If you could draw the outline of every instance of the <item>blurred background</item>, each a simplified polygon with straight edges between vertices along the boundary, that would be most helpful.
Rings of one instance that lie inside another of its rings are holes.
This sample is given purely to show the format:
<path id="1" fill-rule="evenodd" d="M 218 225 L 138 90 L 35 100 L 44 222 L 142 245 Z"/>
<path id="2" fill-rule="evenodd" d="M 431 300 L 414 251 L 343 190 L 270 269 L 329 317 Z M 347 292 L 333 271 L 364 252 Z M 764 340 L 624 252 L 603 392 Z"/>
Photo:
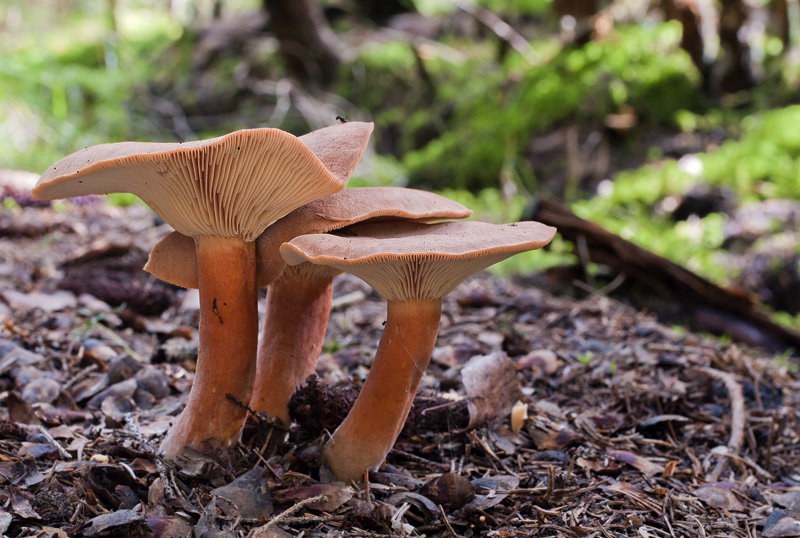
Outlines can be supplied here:
<path id="1" fill-rule="evenodd" d="M 474 208 L 479 219 L 505 223 L 534 215 L 537 202 L 544 198 L 563 203 L 579 216 L 679 264 L 722 286 L 746 290 L 773 311 L 775 321 L 800 327 L 800 249 L 798 241 L 800 173 L 800 8 L 796 0 L 429 0 L 0 0 L 0 168 L 38 173 L 65 155 L 92 144 L 125 140 L 182 141 L 215 136 L 238 129 L 269 126 L 300 134 L 346 119 L 376 122 L 371 147 L 350 186 L 395 185 L 435 190 Z M 562 238 L 546 252 L 512 258 L 500 271 L 529 274 L 545 268 L 557 281 L 560 269 L 580 262 L 580 252 Z M 595 263 L 581 264 L 592 285 L 603 286 L 604 268 Z M 3 211 L 15 211 L 15 198 L 5 197 Z M 133 203 L 129 197 L 117 197 L 115 203 Z"/>

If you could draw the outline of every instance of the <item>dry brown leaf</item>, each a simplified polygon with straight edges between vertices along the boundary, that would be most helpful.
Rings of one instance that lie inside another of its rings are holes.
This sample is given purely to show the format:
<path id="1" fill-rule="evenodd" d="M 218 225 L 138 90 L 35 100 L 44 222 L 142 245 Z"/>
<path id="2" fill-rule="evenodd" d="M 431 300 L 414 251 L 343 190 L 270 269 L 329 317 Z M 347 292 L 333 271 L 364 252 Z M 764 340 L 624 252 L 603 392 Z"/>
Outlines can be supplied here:
<path id="1" fill-rule="evenodd" d="M 588 460 L 582 457 L 576 458 L 576 465 L 581 468 L 588 470 L 592 472 L 606 476 L 618 476 L 622 471 L 622 465 L 613 465 L 609 462 L 604 460 Z"/>
<path id="2" fill-rule="evenodd" d="M 154 538 L 167 538 L 191 536 L 193 526 L 191 522 L 184 517 L 176 516 L 172 517 L 164 516 L 153 516 L 147 518 L 147 524 Z"/>
<path id="3" fill-rule="evenodd" d="M 787 510 L 800 511 L 800 491 L 796 490 L 792 490 L 784 493 L 772 496 L 772 500 L 779 505 Z"/>
<path id="4" fill-rule="evenodd" d="M 212 490 L 210 494 L 217 498 L 217 506 L 226 514 L 233 517 L 240 516 L 245 518 L 256 519 L 265 518 L 271 515 L 273 511 L 273 505 L 270 499 L 267 481 L 264 475 L 265 470 L 259 466 L 236 478 L 229 484 Z"/>
<path id="5" fill-rule="evenodd" d="M 499 419 L 504 419 L 509 413 L 514 404 L 521 396 L 521 388 L 516 376 L 516 370 L 513 363 L 504 352 L 499 351 L 488 355 L 477 356 L 470 359 L 461 371 L 462 381 L 467 395 L 470 419 L 468 428 L 473 428 L 485 423 L 489 423 Z"/>
<path id="6" fill-rule="evenodd" d="M 694 494 L 707 505 L 718 509 L 732 511 L 745 511 L 744 507 L 731 490 L 730 488 L 722 487 L 715 485 L 704 485 L 694 490 Z"/>
<path id="7" fill-rule="evenodd" d="M 12 290 L 4 290 L 2 293 L 6 303 L 10 306 L 13 311 L 27 311 L 37 309 L 47 312 L 56 312 L 77 306 L 77 301 L 75 297 L 72 293 L 64 291 L 56 292 L 52 294 L 45 294 L 33 293 L 29 294 Z"/>
<path id="8" fill-rule="evenodd" d="M 353 497 L 354 493 L 353 489 L 347 486 L 332 484 L 315 483 L 282 489 L 275 492 L 272 499 L 277 503 L 283 504 L 290 503 L 295 503 L 323 495 L 326 497 L 322 500 L 304 505 L 310 509 L 326 512 L 330 512 L 334 511 Z"/>
<path id="9" fill-rule="evenodd" d="M 497 475 L 493 476 L 480 478 L 472 481 L 476 494 L 475 498 L 463 507 L 460 513 L 464 514 L 468 514 L 476 509 L 485 510 L 501 502 L 508 496 L 508 492 L 518 487 L 520 481 L 518 477 L 510 475 Z"/>
<path id="10" fill-rule="evenodd" d="M 795 512 L 791 514 L 780 510 L 776 510 L 768 517 L 761 536 L 765 538 L 787 538 L 800 536 L 800 520 Z"/>
<path id="11" fill-rule="evenodd" d="M 610 450 L 606 453 L 610 458 L 630 465 L 649 476 L 661 473 L 664 469 L 662 465 L 653 462 L 646 458 L 625 450 Z"/>

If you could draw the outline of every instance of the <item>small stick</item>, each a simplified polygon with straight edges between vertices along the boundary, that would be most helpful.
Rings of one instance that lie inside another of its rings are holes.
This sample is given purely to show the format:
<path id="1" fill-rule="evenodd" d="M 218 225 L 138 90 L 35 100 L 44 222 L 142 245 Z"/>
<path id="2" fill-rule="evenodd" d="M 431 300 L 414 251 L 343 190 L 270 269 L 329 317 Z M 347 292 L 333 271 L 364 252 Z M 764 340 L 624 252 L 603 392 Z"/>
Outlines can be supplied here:
<path id="1" fill-rule="evenodd" d="M 98 364 L 93 364 L 84 368 L 79 371 L 68 380 L 64 383 L 64 389 L 67 389 L 88 376 L 89 374 L 98 369 Z"/>
<path id="2" fill-rule="evenodd" d="M 728 393 L 731 404 L 731 432 L 727 447 L 735 456 L 739 455 L 744 439 L 744 434 L 746 419 L 744 400 L 741 386 L 732 374 L 712 368 L 699 368 L 701 372 L 723 383 Z M 718 480 L 721 474 L 725 472 L 729 463 L 729 458 L 723 458 L 717 464 L 708 477 L 708 482 L 714 482 Z"/>
<path id="3" fill-rule="evenodd" d="M 297 503 L 288 509 L 275 516 L 263 526 L 257 528 L 253 528 L 247 536 L 250 538 L 255 535 L 255 531 L 265 531 L 276 524 L 289 518 L 287 517 L 308 505 L 320 501 L 327 501 L 327 497 L 325 494 L 305 499 Z"/>
<path id="4" fill-rule="evenodd" d="M 150 454 L 155 454 L 156 452 L 144 437 L 140 431 L 137 423 L 132 414 L 130 413 L 125 415 L 125 422 L 129 429 L 131 437 L 143 448 Z"/>
<path id="5" fill-rule="evenodd" d="M 62 459 L 69 460 L 71 459 L 71 455 L 64 449 L 62 445 L 51 436 L 43 426 L 37 425 L 37 431 L 43 436 L 44 436 L 48 443 L 56 447 L 57 450 Z"/>
<path id="6" fill-rule="evenodd" d="M 116 343 L 129 355 L 136 360 L 142 363 L 149 363 L 150 361 L 139 354 L 134 350 L 117 334 L 111 329 L 100 323 L 95 323 L 95 328 L 104 333 Z"/>
<path id="7" fill-rule="evenodd" d="M 442 505 L 440 503 L 438 506 L 444 523 L 449 535 L 453 538 L 460 538 L 458 534 L 454 530 L 449 521 L 446 513 Z"/>

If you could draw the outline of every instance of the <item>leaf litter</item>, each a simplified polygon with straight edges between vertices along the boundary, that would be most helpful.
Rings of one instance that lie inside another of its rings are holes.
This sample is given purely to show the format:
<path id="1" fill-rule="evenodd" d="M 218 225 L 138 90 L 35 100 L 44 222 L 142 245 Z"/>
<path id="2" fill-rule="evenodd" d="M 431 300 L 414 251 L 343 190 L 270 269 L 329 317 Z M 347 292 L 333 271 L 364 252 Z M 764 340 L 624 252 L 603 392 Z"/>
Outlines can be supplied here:
<path id="1" fill-rule="evenodd" d="M 650 316 L 597 293 L 578 299 L 554 296 L 523 279 L 472 278 L 446 298 L 436 350 L 406 425 L 384 466 L 364 484 L 339 484 L 318 461 L 320 443 L 343 419 L 364 380 L 382 328 L 386 305 L 358 279 L 342 276 L 336 282 L 334 307 L 317 373 L 294 397 L 291 407 L 295 423 L 287 432 L 262 415 L 249 417 L 240 443 L 228 450 L 213 445 L 185 452 L 173 463 L 159 457 L 158 445 L 189 392 L 197 353 L 197 313 L 192 293 L 159 282 L 141 271 L 142 257 L 168 230 L 140 206 L 117 209 L 96 201 L 50 207 L 33 205 L 4 212 L 0 224 L 0 460 L 0 532 L 6 536 L 258 537 L 305 536 L 742 536 L 800 536 L 800 464 L 797 375 L 791 361 L 664 326 Z"/>

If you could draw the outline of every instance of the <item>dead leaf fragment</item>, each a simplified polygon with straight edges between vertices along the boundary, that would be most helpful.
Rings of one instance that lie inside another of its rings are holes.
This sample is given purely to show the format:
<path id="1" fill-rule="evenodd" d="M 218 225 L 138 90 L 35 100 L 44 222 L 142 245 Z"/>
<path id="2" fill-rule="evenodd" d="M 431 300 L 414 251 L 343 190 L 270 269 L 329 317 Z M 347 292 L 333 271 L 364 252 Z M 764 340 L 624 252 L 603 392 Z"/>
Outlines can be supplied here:
<path id="1" fill-rule="evenodd" d="M 508 416 L 515 402 L 521 398 L 521 390 L 519 382 L 516 376 L 516 370 L 513 363 L 504 352 L 499 351 L 488 355 L 477 356 L 470 359 L 463 368 L 461 373 L 463 385 L 467 394 L 470 419 L 468 427 L 473 428 L 487 422 Z"/>
<path id="2" fill-rule="evenodd" d="M 23 494 L 21 490 L 11 489 L 9 493 L 9 500 L 10 504 L 6 506 L 11 514 L 20 518 L 31 519 L 40 519 L 40 516 L 34 509 L 29 498 L 30 494 Z"/>
<path id="3" fill-rule="evenodd" d="M 249 538 L 292 538 L 291 534 L 276 526 L 272 526 L 267 528 L 261 527 L 253 530 Z"/>
<path id="4" fill-rule="evenodd" d="M 406 503 L 416 508 L 422 514 L 426 521 L 432 518 L 434 514 L 439 514 L 438 506 L 432 501 L 426 497 L 418 493 L 410 492 L 400 492 L 392 495 L 385 500 L 386 504 L 396 507 L 399 507 Z"/>
<path id="5" fill-rule="evenodd" d="M 787 510 L 800 511 L 800 491 L 796 490 L 793 490 L 780 494 L 772 496 L 773 501 Z"/>
<path id="6" fill-rule="evenodd" d="M 489 477 L 483 477 L 472 481 L 476 494 L 475 498 L 463 507 L 460 513 L 464 514 L 468 514 L 476 509 L 485 510 L 500 503 L 508 496 L 508 492 L 518 487 L 520 481 L 518 477 L 510 475 L 498 475 Z"/>
<path id="7" fill-rule="evenodd" d="M 231 531 L 222 530 L 216 525 L 217 513 L 217 499 L 215 496 L 204 508 L 202 514 L 197 523 L 194 529 L 194 536 L 197 538 L 234 538 L 238 535 Z"/>
<path id="8" fill-rule="evenodd" d="M 127 532 L 119 527 L 124 527 L 133 526 L 144 522 L 144 517 L 141 513 L 130 510 L 118 510 L 115 512 L 111 512 L 97 516 L 89 520 L 89 526 L 83 530 L 84 536 L 129 536 L 134 534 L 131 531 Z"/>
<path id="9" fill-rule="evenodd" d="M 767 519 L 761 536 L 765 538 L 779 538 L 800 537 L 800 521 L 795 515 L 791 515 L 783 510 L 775 510 Z"/>
<path id="10" fill-rule="evenodd" d="M 6 398 L 6 406 L 8 410 L 10 421 L 22 424 L 39 424 L 39 420 L 34 409 L 28 402 L 24 401 L 20 395 L 14 391 L 10 391 Z"/>
<path id="11" fill-rule="evenodd" d="M 147 518 L 147 525 L 153 534 L 154 538 L 184 538 L 191 535 L 193 526 L 189 521 L 182 517 L 153 516 Z"/>
<path id="12" fill-rule="evenodd" d="M 732 511 L 745 511 L 744 507 L 729 488 L 720 487 L 715 485 L 705 485 L 694 490 L 694 494 L 707 505 L 718 509 Z"/>
<path id="13" fill-rule="evenodd" d="M 326 499 L 304 505 L 310 509 L 326 512 L 330 512 L 334 511 L 352 498 L 354 494 L 354 490 L 348 486 L 344 486 L 332 484 L 315 483 L 282 489 L 275 492 L 273 497 L 274 501 L 281 504 L 292 503 L 296 503 L 322 495 Z"/>
<path id="14" fill-rule="evenodd" d="M 609 450 L 607 453 L 610 458 L 628 464 L 649 476 L 657 474 L 663 471 L 663 466 L 654 462 L 642 456 L 637 455 L 631 452 L 623 450 Z"/>
<path id="15" fill-rule="evenodd" d="M 217 505 L 225 514 L 233 517 L 238 516 L 250 519 L 264 519 L 273 513 L 273 507 L 270 497 L 267 481 L 264 475 L 264 469 L 259 466 L 236 478 L 229 484 L 212 490 L 211 495 L 217 497 Z"/>
<path id="16" fill-rule="evenodd" d="M 575 462 L 578 467 L 588 470 L 592 472 L 607 476 L 618 476 L 622 471 L 622 466 L 618 464 L 612 464 L 604 459 L 602 460 L 588 460 L 582 457 L 578 457 Z"/>
<path id="17" fill-rule="evenodd" d="M 5 300 L 13 311 L 27 311 L 38 309 L 50 313 L 77 307 L 77 301 L 75 297 L 72 293 L 64 291 L 56 292 L 52 294 L 43 294 L 35 293 L 29 294 L 12 290 L 4 290 L 2 293 Z"/>
<path id="18" fill-rule="evenodd" d="M 0 506 L 0 534 L 5 535 L 5 534 L 12 522 L 13 516 Z"/>

